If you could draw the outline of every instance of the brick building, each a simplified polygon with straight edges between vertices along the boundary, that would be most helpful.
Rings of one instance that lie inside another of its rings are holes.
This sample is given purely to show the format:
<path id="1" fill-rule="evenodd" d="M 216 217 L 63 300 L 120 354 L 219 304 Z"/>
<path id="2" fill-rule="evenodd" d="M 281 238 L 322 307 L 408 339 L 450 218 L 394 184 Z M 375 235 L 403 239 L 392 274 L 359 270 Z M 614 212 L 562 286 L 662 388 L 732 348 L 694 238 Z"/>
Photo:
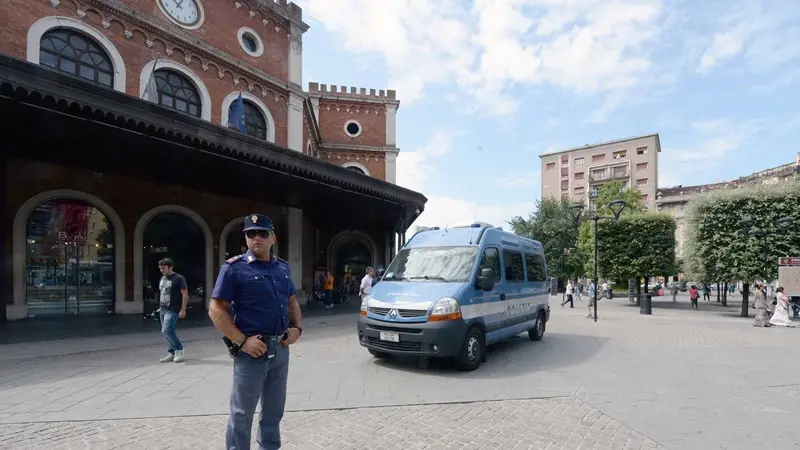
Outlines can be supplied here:
<path id="1" fill-rule="evenodd" d="M 293 280 L 301 291 L 311 291 L 317 272 L 330 268 L 339 276 L 346 270 L 357 273 L 366 266 L 388 264 L 408 228 L 425 207 L 425 196 L 395 185 L 395 116 L 399 103 L 394 92 L 310 84 L 308 93 L 302 89 L 302 37 L 307 28 L 300 8 L 284 0 L 216 1 L 206 0 L 6 0 L 0 3 L 0 106 L 5 123 L 0 132 L 0 169 L 4 174 L 0 228 L 4 249 L 0 282 L 6 320 L 45 315 L 140 313 L 148 308 L 158 276 L 155 260 L 170 255 L 189 282 L 194 312 L 204 310 L 220 262 L 243 251 L 242 220 L 250 212 L 265 212 L 274 220 L 278 241 L 275 252 L 290 263 Z"/>

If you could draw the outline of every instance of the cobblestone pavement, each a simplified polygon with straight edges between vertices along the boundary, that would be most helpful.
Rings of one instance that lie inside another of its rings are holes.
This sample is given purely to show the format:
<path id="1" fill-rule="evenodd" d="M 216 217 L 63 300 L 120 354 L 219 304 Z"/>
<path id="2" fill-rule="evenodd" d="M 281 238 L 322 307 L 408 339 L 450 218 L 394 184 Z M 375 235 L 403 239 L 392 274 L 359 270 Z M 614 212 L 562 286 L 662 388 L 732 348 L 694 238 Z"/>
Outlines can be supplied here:
<path id="1" fill-rule="evenodd" d="M 288 413 L 282 425 L 284 449 L 312 450 L 317 449 L 562 449 L 664 449 L 660 445 L 579 400 L 572 398 L 368 408 Z M 223 449 L 226 417 L 214 415 L 189 417 L 0 425 L 1 449 L 117 449 Z"/>
<path id="2" fill-rule="evenodd" d="M 394 448 L 396 441 L 409 448 L 481 448 L 511 448 L 510 442 L 494 447 L 496 439 L 519 439 L 523 448 L 604 448 L 618 434 L 631 440 L 631 445 L 651 445 L 642 434 L 670 449 L 703 449 L 800 448 L 800 427 L 787 427 L 780 433 L 771 433 L 775 423 L 793 423 L 800 414 L 800 359 L 792 357 L 800 340 L 800 329 L 753 328 L 751 319 L 738 318 L 737 304 L 727 307 L 700 303 L 701 312 L 690 312 L 685 298 L 675 303 L 655 300 L 653 316 L 643 316 L 625 300 L 600 300 L 598 323 L 585 319 L 586 307 L 560 308 L 554 298 L 552 319 L 542 342 L 530 342 L 525 336 L 491 348 L 488 362 L 472 373 L 457 372 L 446 364 L 433 364 L 425 370 L 404 359 L 375 360 L 355 340 L 355 315 L 329 315 L 306 320 L 303 340 L 292 348 L 286 417 L 283 424 L 285 448 Z M 179 330 L 190 360 L 181 364 L 158 364 L 165 347 L 157 333 L 0 346 L 0 446 L 25 445 L 31 448 L 190 448 L 221 448 L 231 377 L 231 363 L 214 329 Z M 607 424 L 604 432 L 596 433 L 597 424 L 582 425 L 585 416 Z M 474 427 L 469 439 L 458 437 Z M 448 417 L 452 410 L 460 420 Z"/>

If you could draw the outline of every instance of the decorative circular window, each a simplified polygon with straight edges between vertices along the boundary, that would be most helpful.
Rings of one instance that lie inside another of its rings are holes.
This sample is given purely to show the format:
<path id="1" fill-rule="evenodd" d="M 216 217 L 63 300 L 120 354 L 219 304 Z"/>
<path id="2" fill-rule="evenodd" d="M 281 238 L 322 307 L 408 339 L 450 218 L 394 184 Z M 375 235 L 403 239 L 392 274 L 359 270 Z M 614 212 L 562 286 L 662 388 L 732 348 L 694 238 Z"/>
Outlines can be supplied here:
<path id="1" fill-rule="evenodd" d="M 263 42 L 257 33 L 252 29 L 247 27 L 243 27 L 239 29 L 237 34 L 240 45 L 245 52 L 249 55 L 255 57 L 261 56 L 263 54 L 264 48 Z"/>
<path id="2" fill-rule="evenodd" d="M 347 135 L 351 137 L 356 137 L 360 135 L 362 131 L 362 127 L 357 121 L 353 120 L 348 120 L 344 126 L 344 130 Z"/>
<path id="3" fill-rule="evenodd" d="M 161 10 L 167 17 L 172 22 L 186 29 L 196 29 L 203 25 L 204 17 L 204 12 L 202 4 L 199 0 L 155 0 Z"/>

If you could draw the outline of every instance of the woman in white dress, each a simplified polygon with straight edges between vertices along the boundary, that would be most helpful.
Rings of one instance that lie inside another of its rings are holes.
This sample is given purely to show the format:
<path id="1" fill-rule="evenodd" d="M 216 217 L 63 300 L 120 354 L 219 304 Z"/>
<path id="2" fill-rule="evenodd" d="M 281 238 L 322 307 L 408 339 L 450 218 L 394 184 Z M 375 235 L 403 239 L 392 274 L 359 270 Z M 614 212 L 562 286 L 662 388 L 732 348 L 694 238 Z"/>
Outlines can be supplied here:
<path id="1" fill-rule="evenodd" d="M 781 326 L 790 327 L 794 326 L 789 318 L 788 310 L 789 308 L 789 299 L 787 295 L 785 295 L 783 286 L 776 288 L 777 302 L 773 316 L 770 320 L 770 324 L 774 326 Z"/>

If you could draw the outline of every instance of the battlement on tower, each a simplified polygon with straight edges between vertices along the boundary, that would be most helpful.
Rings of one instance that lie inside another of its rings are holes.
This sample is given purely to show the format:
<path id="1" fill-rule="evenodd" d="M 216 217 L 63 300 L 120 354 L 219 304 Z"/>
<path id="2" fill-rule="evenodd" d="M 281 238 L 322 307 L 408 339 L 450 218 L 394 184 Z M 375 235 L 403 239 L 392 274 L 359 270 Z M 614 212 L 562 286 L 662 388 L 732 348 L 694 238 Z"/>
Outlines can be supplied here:
<path id="1" fill-rule="evenodd" d="M 399 103 L 396 98 L 396 90 L 381 90 L 353 87 L 321 84 L 316 82 L 309 82 L 309 94 L 313 97 L 323 97 L 337 99 L 368 100 L 375 101 L 379 101 L 387 103 Z"/>

